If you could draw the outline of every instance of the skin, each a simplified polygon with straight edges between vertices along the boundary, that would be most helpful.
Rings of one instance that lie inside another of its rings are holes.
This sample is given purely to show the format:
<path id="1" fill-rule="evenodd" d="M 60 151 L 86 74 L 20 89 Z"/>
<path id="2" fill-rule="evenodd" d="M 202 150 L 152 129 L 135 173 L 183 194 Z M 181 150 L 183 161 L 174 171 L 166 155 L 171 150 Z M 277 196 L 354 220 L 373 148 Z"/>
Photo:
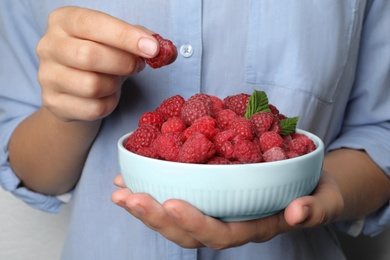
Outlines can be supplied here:
<path id="1" fill-rule="evenodd" d="M 50 16 L 47 31 L 37 46 L 37 54 L 40 60 L 38 77 L 42 90 L 42 98 L 43 106 L 19 125 L 14 132 L 9 143 L 9 160 L 15 172 L 27 188 L 46 194 L 61 194 L 71 189 L 79 179 L 87 154 L 99 130 L 102 119 L 110 114 L 118 104 L 123 80 L 132 75 L 141 71 L 145 66 L 144 58 L 154 57 L 158 52 L 157 41 L 151 36 L 152 32 L 142 27 L 129 24 L 103 13 L 86 9 L 73 7 L 66 7 L 55 10 Z M 178 200 L 170 200 L 161 205 L 147 194 L 134 194 L 126 188 L 120 175 L 113 180 L 119 189 L 112 194 L 112 201 L 140 220 L 146 225 L 181 246 L 189 248 L 206 247 L 220 249 L 238 246 L 250 242 L 264 242 L 279 234 L 293 230 L 327 224 L 337 220 L 356 219 L 376 210 L 390 199 L 390 180 L 365 152 L 341 148 L 326 155 L 323 175 L 317 188 L 312 195 L 295 199 L 283 212 L 258 220 L 233 223 L 224 223 L 202 214 L 188 203 Z"/>

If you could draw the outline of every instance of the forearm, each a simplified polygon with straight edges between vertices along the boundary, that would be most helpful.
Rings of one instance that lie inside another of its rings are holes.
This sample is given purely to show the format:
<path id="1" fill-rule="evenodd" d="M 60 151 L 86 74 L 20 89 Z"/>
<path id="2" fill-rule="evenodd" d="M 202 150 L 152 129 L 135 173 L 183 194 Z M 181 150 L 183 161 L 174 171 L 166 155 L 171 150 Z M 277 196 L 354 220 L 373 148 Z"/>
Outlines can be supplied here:
<path id="1" fill-rule="evenodd" d="M 25 120 L 17 127 L 12 136 L 9 145 L 9 160 L 13 169 L 25 186 L 35 191 L 47 194 L 60 194 L 69 191 L 75 184 L 80 176 L 84 163 L 90 147 L 99 129 L 101 121 L 89 122 L 76 121 L 70 122 L 65 122 L 60 120 L 54 116 L 45 108 L 41 108 Z"/>
<path id="2" fill-rule="evenodd" d="M 341 149 L 330 152 L 326 155 L 324 163 L 324 170 L 330 173 L 335 179 L 339 186 L 342 195 L 344 199 L 344 208 L 343 212 L 339 218 L 339 220 L 348 220 L 360 218 L 376 210 L 390 200 L 390 179 L 371 159 L 364 151 L 359 151 L 348 149 Z"/>

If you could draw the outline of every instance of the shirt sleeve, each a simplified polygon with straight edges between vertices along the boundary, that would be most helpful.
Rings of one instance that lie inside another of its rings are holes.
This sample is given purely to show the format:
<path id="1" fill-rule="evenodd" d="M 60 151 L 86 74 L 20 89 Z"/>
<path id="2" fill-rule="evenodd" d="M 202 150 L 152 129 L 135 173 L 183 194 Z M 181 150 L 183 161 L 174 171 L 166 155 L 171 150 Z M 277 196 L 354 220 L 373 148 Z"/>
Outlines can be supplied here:
<path id="1" fill-rule="evenodd" d="M 390 177 L 390 101 L 390 35 L 388 30 L 390 23 L 390 1 L 384 0 L 373 0 L 368 4 L 363 26 L 359 56 L 353 91 L 350 97 L 345 116 L 345 120 L 339 137 L 329 145 L 329 150 L 338 149 L 344 147 L 365 150 L 368 154 L 385 173 Z M 390 206 L 388 202 L 381 209 L 366 217 L 363 225 L 356 225 L 356 223 L 339 223 L 343 230 L 348 231 L 354 226 L 359 226 L 361 231 L 367 235 L 376 235 L 390 225 Z"/>
<path id="2" fill-rule="evenodd" d="M 6 190 L 10 192 L 28 204 L 38 209 L 50 212 L 58 212 L 60 207 L 64 202 L 61 197 L 43 195 L 32 191 L 23 186 L 20 179 L 16 176 L 11 167 L 8 160 L 8 144 L 12 134 L 19 123 L 35 111 L 41 106 L 41 101 L 40 97 L 41 91 L 37 79 L 38 60 L 35 54 L 35 48 L 38 41 L 42 35 L 42 25 L 32 16 L 27 3 L 20 1 L 5 1 L 0 8 L 0 55 L 1 59 L 0 68 L 0 185 Z"/>

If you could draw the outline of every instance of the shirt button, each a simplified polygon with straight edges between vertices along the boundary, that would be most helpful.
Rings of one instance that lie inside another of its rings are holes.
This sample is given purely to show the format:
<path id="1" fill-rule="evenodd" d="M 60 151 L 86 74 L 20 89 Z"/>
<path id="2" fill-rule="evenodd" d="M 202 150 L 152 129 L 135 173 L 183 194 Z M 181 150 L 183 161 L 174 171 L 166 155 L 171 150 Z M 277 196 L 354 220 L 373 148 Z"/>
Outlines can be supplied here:
<path id="1" fill-rule="evenodd" d="M 193 52 L 193 47 L 189 44 L 185 44 L 180 47 L 180 53 L 183 57 L 188 58 L 192 56 Z"/>

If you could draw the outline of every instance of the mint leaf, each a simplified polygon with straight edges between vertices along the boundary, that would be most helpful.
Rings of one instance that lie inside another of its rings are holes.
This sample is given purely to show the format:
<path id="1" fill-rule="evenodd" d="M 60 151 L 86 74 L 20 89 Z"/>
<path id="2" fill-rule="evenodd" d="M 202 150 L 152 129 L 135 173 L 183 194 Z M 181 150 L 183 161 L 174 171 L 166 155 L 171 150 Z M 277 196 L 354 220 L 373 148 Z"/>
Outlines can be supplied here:
<path id="1" fill-rule="evenodd" d="M 249 119 L 252 115 L 257 113 L 260 112 L 270 112 L 270 110 L 268 104 L 268 98 L 265 92 L 263 91 L 254 90 L 253 94 L 251 95 L 249 99 L 245 116 L 246 119 Z"/>
<path id="2" fill-rule="evenodd" d="M 295 131 L 296 127 L 299 117 L 297 116 L 295 117 L 293 117 L 280 120 L 281 128 L 282 126 L 281 135 L 288 135 Z"/>

